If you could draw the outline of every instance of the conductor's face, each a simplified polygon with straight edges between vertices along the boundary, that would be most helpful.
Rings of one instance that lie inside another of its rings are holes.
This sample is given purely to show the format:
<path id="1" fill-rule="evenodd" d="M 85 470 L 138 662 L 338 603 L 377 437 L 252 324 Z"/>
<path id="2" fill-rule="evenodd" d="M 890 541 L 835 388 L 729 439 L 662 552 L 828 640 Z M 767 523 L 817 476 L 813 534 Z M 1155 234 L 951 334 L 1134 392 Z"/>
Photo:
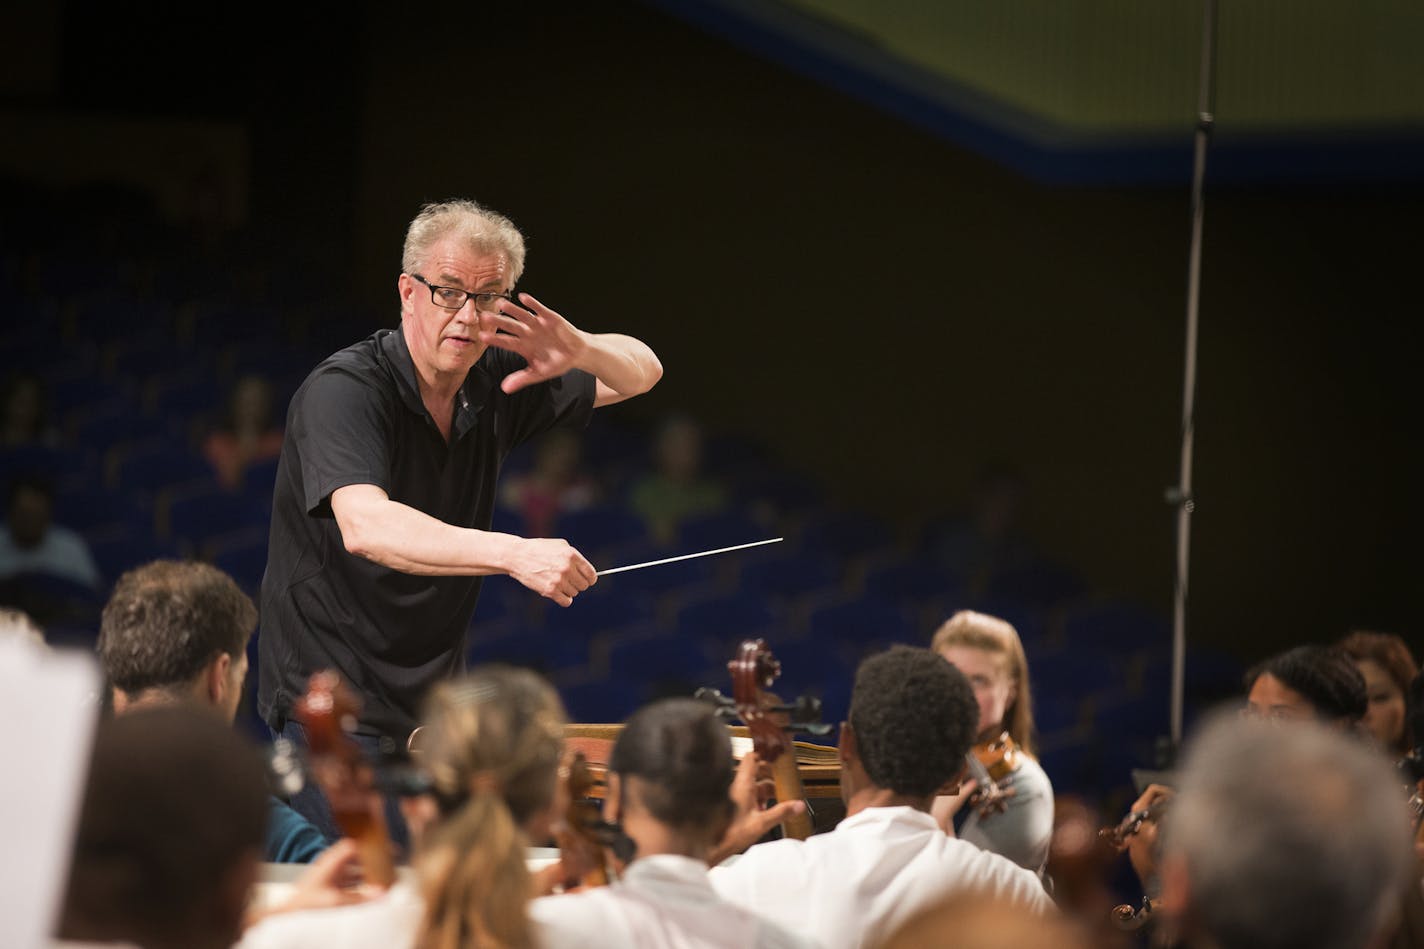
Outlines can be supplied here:
<path id="1" fill-rule="evenodd" d="M 511 289 L 508 262 L 503 254 L 477 252 L 452 237 L 435 242 L 418 272 L 402 274 L 398 283 L 407 342 L 418 373 L 427 383 L 452 375 L 462 379 L 487 347 L 478 339 L 488 313 L 497 312 L 498 300 Z"/>

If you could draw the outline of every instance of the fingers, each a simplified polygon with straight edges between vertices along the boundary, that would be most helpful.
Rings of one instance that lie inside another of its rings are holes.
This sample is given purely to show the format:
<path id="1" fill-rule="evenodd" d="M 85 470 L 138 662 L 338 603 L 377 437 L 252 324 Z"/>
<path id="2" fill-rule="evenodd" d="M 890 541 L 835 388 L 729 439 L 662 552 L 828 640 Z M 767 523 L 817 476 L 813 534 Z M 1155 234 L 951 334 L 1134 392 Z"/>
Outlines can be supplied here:
<path id="1" fill-rule="evenodd" d="M 304 880 L 325 885 L 330 885 L 339 881 L 358 859 L 358 849 L 355 841 L 350 838 L 342 838 L 330 846 L 313 860 L 303 875 Z"/>
<path id="2" fill-rule="evenodd" d="M 739 762 L 730 791 L 730 795 L 739 812 L 750 811 L 756 809 L 759 799 L 756 773 L 757 767 L 757 755 L 753 752 L 748 752 Z"/>
<path id="3" fill-rule="evenodd" d="M 796 799 L 779 803 L 768 808 L 761 812 L 766 822 L 765 826 L 767 830 L 783 822 L 792 816 L 804 813 L 806 809 L 806 802 L 800 799 Z"/>
<path id="4" fill-rule="evenodd" d="M 1139 811 L 1146 810 L 1159 800 L 1173 796 L 1174 792 L 1171 788 L 1160 784 L 1150 784 L 1141 796 L 1132 804 L 1131 811 Z"/>
<path id="5" fill-rule="evenodd" d="M 596 583 L 598 579 L 596 570 L 590 562 L 580 553 L 575 551 L 576 557 L 574 565 L 578 573 L 586 582 L 580 589 L 586 589 Z"/>
<path id="6" fill-rule="evenodd" d="M 536 382 L 541 381 L 533 370 L 526 368 L 507 375 L 501 382 L 501 389 L 505 394 L 510 395 L 527 386 Z M 498 342 L 492 345 L 499 346 Z M 501 346 L 498 348 L 507 348 Z"/>
<path id="7" fill-rule="evenodd" d="M 506 316 L 490 314 L 483 317 L 484 321 L 478 331 L 479 340 L 488 343 L 498 342 L 512 346 L 524 342 L 531 333 L 531 326 Z"/>
<path id="8" fill-rule="evenodd" d="M 518 295 L 519 301 L 530 310 L 542 316 L 547 317 L 551 316 L 561 318 L 556 312 L 544 305 L 532 295 L 526 292 L 520 292 Z"/>

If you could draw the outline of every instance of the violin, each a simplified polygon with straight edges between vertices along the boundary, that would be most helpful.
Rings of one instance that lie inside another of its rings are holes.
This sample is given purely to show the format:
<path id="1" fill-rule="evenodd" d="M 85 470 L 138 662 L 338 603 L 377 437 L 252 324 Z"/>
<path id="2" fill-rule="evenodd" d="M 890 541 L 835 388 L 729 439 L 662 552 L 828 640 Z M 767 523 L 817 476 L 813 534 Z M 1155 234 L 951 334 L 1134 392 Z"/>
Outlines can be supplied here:
<path id="1" fill-rule="evenodd" d="M 821 712 L 819 699 L 802 696 L 793 706 L 787 706 L 768 690 L 781 673 L 781 666 L 763 639 L 742 641 L 728 667 L 733 682 L 733 697 L 728 699 L 716 690 L 704 689 L 698 691 L 698 696 L 717 705 L 720 717 L 734 717 L 747 726 L 756 755 L 770 767 L 777 801 L 806 799 L 797 764 L 792 735 L 798 731 L 822 736 L 830 732 L 830 725 L 818 722 Z M 814 831 L 809 809 L 790 815 L 782 826 L 783 834 L 794 839 L 807 839 Z"/>
<path id="2" fill-rule="evenodd" d="M 999 784 L 1017 769 L 1021 761 L 1021 751 L 1007 731 L 1003 731 L 997 738 L 976 745 L 965 756 L 968 775 L 976 781 L 976 787 L 965 805 L 976 809 L 983 817 L 1006 809 L 1009 795 Z"/>
<path id="3" fill-rule="evenodd" d="M 569 799 L 560 826 L 554 831 L 560 852 L 560 861 L 564 871 L 563 889 L 567 891 L 579 888 L 606 886 L 615 875 L 605 849 L 611 843 L 608 824 L 603 820 L 599 807 L 589 799 L 596 780 L 583 751 L 574 751 L 560 771 Z"/>
<path id="4" fill-rule="evenodd" d="M 1151 854 L 1152 846 L 1135 846 L 1136 839 L 1146 824 L 1158 824 L 1167 813 L 1174 797 L 1169 788 L 1152 784 L 1138 802 L 1140 806 L 1131 811 L 1116 825 L 1099 829 L 1098 838 L 1119 852 L 1128 851 L 1134 870 L 1145 887 L 1149 886 L 1149 877 L 1156 876 L 1155 859 Z M 1114 907 L 1109 915 L 1113 925 L 1123 932 L 1134 932 L 1155 922 L 1153 915 L 1157 907 L 1156 902 L 1148 896 L 1144 896 L 1139 907 L 1124 903 Z"/>
<path id="5" fill-rule="evenodd" d="M 330 805 L 334 820 L 344 835 L 356 841 L 365 880 L 388 888 L 396 879 L 391 843 L 386 824 L 383 800 L 378 790 L 374 769 L 350 734 L 358 719 L 361 704 L 335 671 L 326 670 L 314 673 L 309 680 L 308 691 L 294 706 L 294 713 L 307 732 L 310 769 Z"/>
<path id="6" fill-rule="evenodd" d="M 1145 807 L 1128 813 L 1116 826 L 1100 828 L 1099 837 L 1111 844 L 1120 852 L 1127 847 L 1130 841 L 1141 829 L 1144 823 L 1158 821 L 1166 813 L 1171 800 L 1171 796 L 1163 796 L 1153 801 Z"/>

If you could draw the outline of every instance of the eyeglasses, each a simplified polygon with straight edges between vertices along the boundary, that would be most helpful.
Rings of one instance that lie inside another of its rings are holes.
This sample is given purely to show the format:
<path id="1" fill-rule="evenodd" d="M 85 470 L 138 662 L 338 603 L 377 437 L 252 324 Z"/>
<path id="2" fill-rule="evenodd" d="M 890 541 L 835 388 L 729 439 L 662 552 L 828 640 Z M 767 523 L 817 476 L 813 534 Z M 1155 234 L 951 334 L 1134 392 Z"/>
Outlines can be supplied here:
<path id="1" fill-rule="evenodd" d="M 436 305 L 451 310 L 459 310 L 467 300 L 473 299 L 476 311 L 493 313 L 498 311 L 498 301 L 503 300 L 513 303 L 512 295 L 496 292 L 473 292 L 458 288 L 434 285 L 421 275 L 412 273 L 412 278 L 427 286 L 431 293 L 432 302 Z"/>

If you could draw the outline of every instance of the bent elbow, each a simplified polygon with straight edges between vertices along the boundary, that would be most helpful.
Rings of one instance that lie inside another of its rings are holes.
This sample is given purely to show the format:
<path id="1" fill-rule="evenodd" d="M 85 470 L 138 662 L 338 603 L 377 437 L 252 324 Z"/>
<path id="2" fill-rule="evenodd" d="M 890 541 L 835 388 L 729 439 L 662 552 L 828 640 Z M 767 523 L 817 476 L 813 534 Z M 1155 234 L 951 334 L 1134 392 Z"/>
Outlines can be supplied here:
<path id="1" fill-rule="evenodd" d="M 375 560 L 375 553 L 369 531 L 363 530 L 357 521 L 351 520 L 344 522 L 337 522 L 344 548 L 348 554 L 368 560 Z"/>

